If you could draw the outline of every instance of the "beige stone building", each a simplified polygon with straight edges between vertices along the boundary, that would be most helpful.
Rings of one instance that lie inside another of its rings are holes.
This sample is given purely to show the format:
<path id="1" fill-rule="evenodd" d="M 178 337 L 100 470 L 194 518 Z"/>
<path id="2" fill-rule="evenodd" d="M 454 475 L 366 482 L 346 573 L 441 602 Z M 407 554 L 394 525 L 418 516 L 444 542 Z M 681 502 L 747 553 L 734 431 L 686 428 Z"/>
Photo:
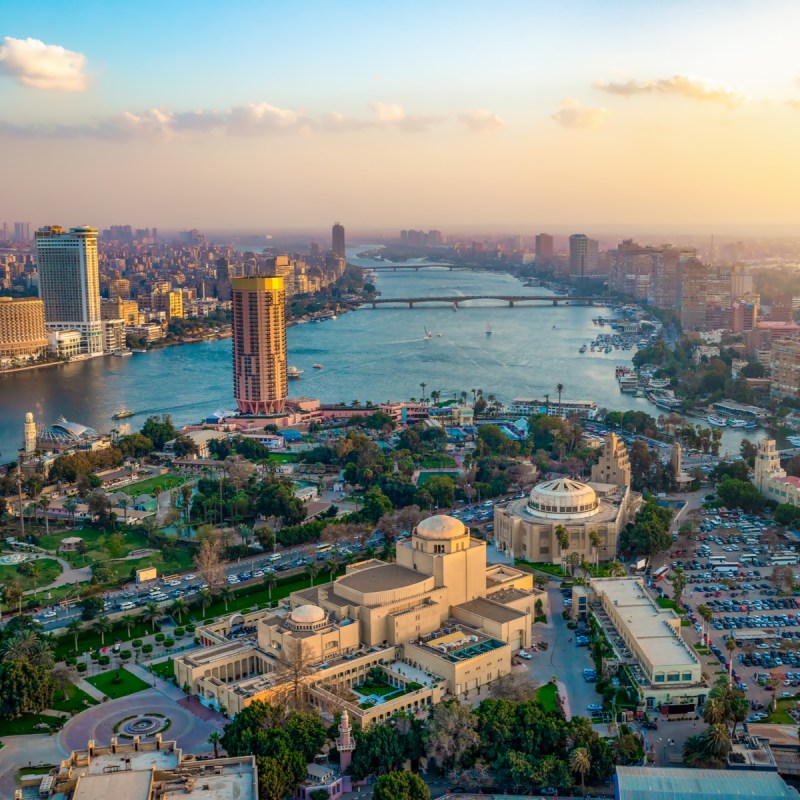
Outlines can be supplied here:
<path id="1" fill-rule="evenodd" d="M 282 699 L 301 690 L 311 703 L 329 714 L 343 706 L 359 725 L 386 718 L 397 711 L 419 712 L 445 697 L 480 688 L 510 670 L 512 653 L 529 645 L 537 601 L 546 607 L 547 594 L 533 590 L 531 575 L 506 565 L 486 565 L 486 543 L 472 538 L 462 522 L 441 514 L 420 522 L 409 540 L 397 545 L 396 563 L 369 560 L 349 566 L 345 575 L 330 583 L 296 592 L 283 608 L 233 616 L 197 631 L 205 648 L 175 658 L 175 671 L 179 684 L 187 685 L 207 703 L 235 714 L 254 700 Z M 386 690 L 373 691 L 376 682 Z"/>
<path id="2" fill-rule="evenodd" d="M 9 357 L 14 358 L 36 356 L 42 353 L 47 347 L 47 335 L 45 327 L 44 308 L 43 302 L 38 298 L 22 298 L 0 297 L 0 357 Z"/>
<path id="3" fill-rule="evenodd" d="M 754 483 L 761 493 L 768 498 L 779 504 L 789 504 L 800 507 L 800 478 L 789 476 L 781 466 L 779 453 L 776 448 L 776 440 L 761 440 L 758 444 L 758 449 L 755 460 Z"/>
<path id="4" fill-rule="evenodd" d="M 800 340 L 786 338 L 775 341 L 772 345 L 771 358 L 772 380 L 770 391 L 771 396 L 778 398 L 788 397 L 794 399 L 800 398 Z"/>
<path id="5" fill-rule="evenodd" d="M 528 498 L 495 508 L 494 519 L 496 544 L 499 548 L 515 557 L 530 561 L 559 564 L 575 551 L 586 561 L 615 559 L 619 534 L 635 514 L 641 503 L 641 496 L 630 490 L 630 463 L 625 445 L 612 433 L 608 433 L 599 462 L 592 469 L 592 482 L 586 483 L 563 477 L 541 483 L 534 487 Z M 560 546 L 558 533 L 562 526 L 570 540 L 566 548 Z M 592 532 L 596 532 L 600 540 L 596 552 L 591 542 Z"/>

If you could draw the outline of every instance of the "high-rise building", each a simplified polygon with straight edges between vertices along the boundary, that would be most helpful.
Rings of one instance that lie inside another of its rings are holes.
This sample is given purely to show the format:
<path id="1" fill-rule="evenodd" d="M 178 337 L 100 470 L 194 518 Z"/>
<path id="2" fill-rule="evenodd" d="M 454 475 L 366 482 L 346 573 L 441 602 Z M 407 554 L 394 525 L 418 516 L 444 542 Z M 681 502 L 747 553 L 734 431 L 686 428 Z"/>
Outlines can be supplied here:
<path id="1" fill-rule="evenodd" d="M 43 302 L 37 298 L 26 298 L 16 299 L 9 297 L 0 297 L 0 357 L 9 357 L 13 358 L 39 355 L 47 345 Z"/>
<path id="2" fill-rule="evenodd" d="M 164 313 L 168 321 L 177 318 L 183 318 L 184 314 L 183 307 L 183 297 L 182 292 L 170 290 L 168 291 L 159 290 L 152 293 L 150 304 L 151 310 Z"/>
<path id="3" fill-rule="evenodd" d="M 119 319 L 123 320 L 126 325 L 137 325 L 139 321 L 139 309 L 137 301 L 133 300 L 124 300 L 120 298 L 111 298 L 113 299 L 103 301 L 101 305 L 101 319 L 106 320 L 115 320 Z"/>
<path id="4" fill-rule="evenodd" d="M 128 300 L 130 297 L 130 281 L 126 279 L 114 279 L 109 281 L 109 298 L 119 297 L 121 299 Z"/>
<path id="5" fill-rule="evenodd" d="M 287 355 L 285 310 L 286 294 L 282 277 L 253 277 L 232 279 L 234 396 L 239 410 L 247 414 L 273 414 L 284 411 L 288 390 L 287 381 Z"/>
<path id="6" fill-rule="evenodd" d="M 30 241 L 30 222 L 14 222 L 14 239 L 18 241 Z"/>
<path id="7" fill-rule="evenodd" d="M 554 256 L 554 236 L 544 233 L 536 234 L 535 241 L 535 256 L 537 261 L 542 260 L 551 260 Z"/>
<path id="8" fill-rule="evenodd" d="M 598 263 L 598 242 L 583 234 L 575 234 L 569 237 L 570 264 L 570 275 L 579 278 L 589 277 L 597 273 Z"/>
<path id="9" fill-rule="evenodd" d="M 345 245 L 345 228 L 338 222 L 332 226 L 332 250 L 334 254 L 343 258 L 346 258 Z"/>
<path id="10" fill-rule="evenodd" d="M 707 267 L 697 257 L 678 262 L 678 272 L 676 298 L 681 316 L 681 325 L 684 330 L 701 330 L 705 327 L 706 313 Z"/>
<path id="11" fill-rule="evenodd" d="M 73 228 L 67 233 L 59 226 L 45 226 L 35 233 L 39 286 L 39 294 L 43 301 L 47 329 L 54 331 L 78 331 L 81 335 L 81 352 L 90 355 L 102 355 L 104 335 L 100 312 L 97 241 L 97 230 L 87 226 Z"/>
<path id="12" fill-rule="evenodd" d="M 772 380 L 770 392 L 773 397 L 778 398 L 788 397 L 794 400 L 800 399 L 800 341 L 786 338 L 772 342 Z"/>

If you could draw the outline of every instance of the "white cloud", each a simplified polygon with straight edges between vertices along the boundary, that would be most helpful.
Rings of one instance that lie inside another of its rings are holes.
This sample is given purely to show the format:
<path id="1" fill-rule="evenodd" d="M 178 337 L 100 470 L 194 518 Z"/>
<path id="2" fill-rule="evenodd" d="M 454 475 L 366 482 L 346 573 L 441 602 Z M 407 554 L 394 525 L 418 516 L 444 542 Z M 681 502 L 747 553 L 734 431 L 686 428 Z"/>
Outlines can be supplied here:
<path id="1" fill-rule="evenodd" d="M 506 126 L 505 122 L 499 115 L 485 109 L 473 109 L 461 113 L 458 118 L 464 124 L 473 132 L 478 133 L 492 132 L 501 129 Z"/>
<path id="2" fill-rule="evenodd" d="M 398 104 L 390 104 L 379 102 L 371 102 L 370 107 L 377 117 L 380 122 L 394 122 L 403 120 L 406 116 L 403 107 Z"/>
<path id="3" fill-rule="evenodd" d="M 394 127 L 403 132 L 410 133 L 419 133 L 424 132 L 433 125 L 446 121 L 447 117 L 434 115 L 408 115 L 402 105 L 379 102 L 371 102 L 370 107 L 381 125 L 388 127 Z"/>
<path id="4" fill-rule="evenodd" d="M 562 99 L 558 110 L 551 115 L 552 119 L 565 127 L 589 129 L 601 127 L 607 120 L 609 113 L 604 107 L 585 107 L 580 105 L 579 101 L 571 98 Z"/>
<path id="5" fill-rule="evenodd" d="M 615 82 L 597 81 L 593 82 L 593 88 L 612 94 L 628 97 L 638 94 L 647 94 L 654 93 L 679 96 L 699 101 L 719 104 L 734 108 L 744 103 L 746 98 L 732 89 L 682 75 L 675 75 L 670 78 L 645 81 L 630 80 L 625 82 Z"/>
<path id="6" fill-rule="evenodd" d="M 799 110 L 800 110 L 800 100 L 787 100 L 786 105 L 794 109 Z"/>
<path id="7" fill-rule="evenodd" d="M 58 45 L 48 45 L 39 40 L 31 38 L 23 39 L 5 37 L 0 45 L 0 73 L 15 79 L 25 87 L 44 90 L 55 90 L 77 92 L 86 91 L 90 77 L 84 72 L 86 58 L 83 54 L 70 51 Z"/>

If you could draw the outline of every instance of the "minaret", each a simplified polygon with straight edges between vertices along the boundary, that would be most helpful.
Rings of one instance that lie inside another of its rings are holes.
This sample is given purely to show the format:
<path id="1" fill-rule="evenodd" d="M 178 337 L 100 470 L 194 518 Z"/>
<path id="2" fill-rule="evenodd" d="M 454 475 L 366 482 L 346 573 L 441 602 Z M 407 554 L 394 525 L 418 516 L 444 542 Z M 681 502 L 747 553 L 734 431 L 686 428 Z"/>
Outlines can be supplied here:
<path id="1" fill-rule="evenodd" d="M 24 429 L 24 451 L 27 455 L 33 453 L 36 449 L 36 441 L 37 439 L 36 426 L 32 412 L 27 412 L 25 416 Z"/>
<path id="2" fill-rule="evenodd" d="M 343 710 L 341 720 L 339 726 L 340 735 L 336 740 L 336 746 L 340 756 L 340 768 L 342 775 L 346 772 L 350 765 L 352 757 L 352 753 L 356 746 L 351 734 L 351 729 L 347 709 Z"/>

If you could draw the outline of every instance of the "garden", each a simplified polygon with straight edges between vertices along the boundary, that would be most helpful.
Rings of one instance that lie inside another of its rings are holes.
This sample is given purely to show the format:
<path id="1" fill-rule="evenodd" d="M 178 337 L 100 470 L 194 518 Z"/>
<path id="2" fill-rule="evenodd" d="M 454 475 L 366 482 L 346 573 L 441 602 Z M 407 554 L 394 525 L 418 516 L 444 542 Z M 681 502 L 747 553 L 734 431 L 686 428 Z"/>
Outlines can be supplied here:
<path id="1" fill-rule="evenodd" d="M 124 669 L 120 668 L 87 678 L 85 680 L 111 699 L 117 699 L 149 688 L 149 684 L 137 676 Z"/>
<path id="2" fill-rule="evenodd" d="M 166 474 L 168 475 L 156 476 L 120 488 L 120 491 L 133 497 L 135 497 L 141 494 L 154 495 L 156 487 L 160 487 L 161 491 L 165 491 L 182 485 L 187 479 L 179 474 Z"/>

